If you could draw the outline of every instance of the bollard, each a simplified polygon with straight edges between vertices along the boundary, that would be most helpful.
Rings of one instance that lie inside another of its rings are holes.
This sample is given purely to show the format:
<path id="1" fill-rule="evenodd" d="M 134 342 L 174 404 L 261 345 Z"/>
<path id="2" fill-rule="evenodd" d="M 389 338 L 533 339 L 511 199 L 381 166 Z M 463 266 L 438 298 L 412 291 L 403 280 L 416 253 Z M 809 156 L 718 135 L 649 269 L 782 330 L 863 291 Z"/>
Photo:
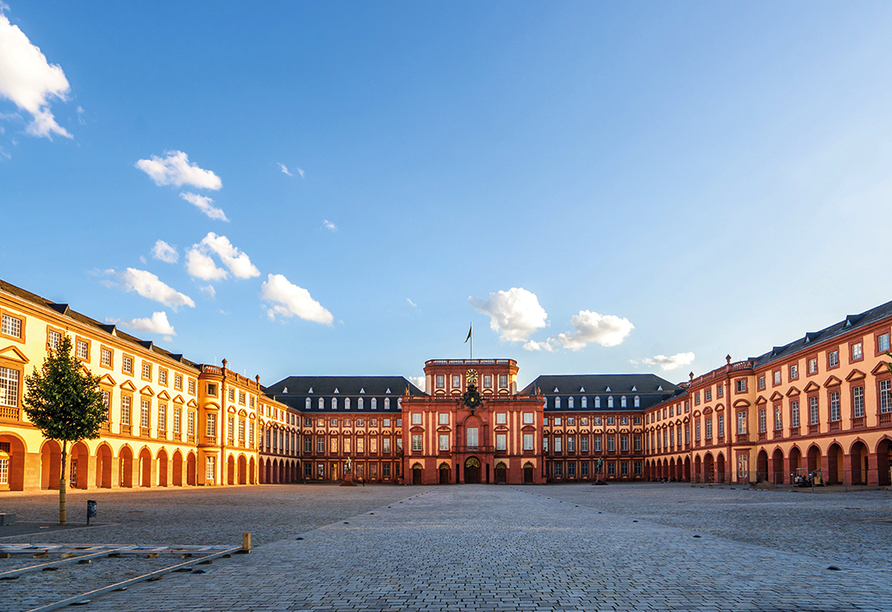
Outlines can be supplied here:
<path id="1" fill-rule="evenodd" d="M 251 532 L 243 532 L 243 538 L 242 551 L 240 552 L 246 553 L 250 553 L 251 547 Z"/>
<path id="2" fill-rule="evenodd" d="M 94 500 L 87 500 L 87 526 L 91 525 L 90 524 L 90 518 L 95 518 L 97 515 L 97 502 Z"/>

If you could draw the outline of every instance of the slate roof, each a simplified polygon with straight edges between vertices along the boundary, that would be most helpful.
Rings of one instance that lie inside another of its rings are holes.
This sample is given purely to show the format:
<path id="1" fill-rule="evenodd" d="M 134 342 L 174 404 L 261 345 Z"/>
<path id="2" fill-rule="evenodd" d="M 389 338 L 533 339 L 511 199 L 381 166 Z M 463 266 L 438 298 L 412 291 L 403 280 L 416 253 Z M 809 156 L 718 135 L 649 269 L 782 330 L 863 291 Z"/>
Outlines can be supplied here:
<path id="1" fill-rule="evenodd" d="M 350 397 L 354 400 L 361 397 L 369 398 L 376 397 L 402 397 L 408 387 L 410 396 L 425 396 L 424 392 L 403 376 L 291 376 L 265 388 L 266 394 L 299 410 L 305 410 L 305 398 L 329 398 L 333 397 L 342 398 Z M 311 410 L 318 411 L 318 403 L 313 400 Z M 325 411 L 329 411 L 330 403 L 325 401 Z M 357 409 L 355 402 L 350 411 Z M 397 402 L 393 402 L 393 407 L 396 408 Z M 343 407 L 343 402 L 338 403 Z"/>
<path id="2" fill-rule="evenodd" d="M 816 332 L 809 332 L 804 336 L 785 345 L 773 347 L 772 350 L 758 357 L 753 358 L 756 368 L 787 357 L 800 351 L 807 351 L 810 347 L 833 339 L 863 327 L 869 326 L 881 320 L 892 316 L 892 301 L 891 301 L 859 314 L 848 315 L 845 319 Z"/>
<path id="3" fill-rule="evenodd" d="M 521 395 L 534 395 L 537 389 L 546 397 L 545 410 L 574 411 L 639 411 L 663 401 L 678 392 L 681 388 L 677 385 L 653 374 L 591 374 L 587 375 L 540 375 L 521 391 Z M 555 407 L 555 397 L 571 397 L 576 399 L 573 408 L 568 407 L 569 402 L 565 403 L 559 408 Z M 621 396 L 627 396 L 627 406 L 623 408 L 620 401 Z M 591 398 L 583 409 L 581 400 L 583 396 Z M 607 397 L 614 397 L 614 407 L 608 407 Z M 595 408 L 595 397 L 602 398 L 600 406 Z M 639 407 L 634 407 L 634 399 L 639 396 Z"/>

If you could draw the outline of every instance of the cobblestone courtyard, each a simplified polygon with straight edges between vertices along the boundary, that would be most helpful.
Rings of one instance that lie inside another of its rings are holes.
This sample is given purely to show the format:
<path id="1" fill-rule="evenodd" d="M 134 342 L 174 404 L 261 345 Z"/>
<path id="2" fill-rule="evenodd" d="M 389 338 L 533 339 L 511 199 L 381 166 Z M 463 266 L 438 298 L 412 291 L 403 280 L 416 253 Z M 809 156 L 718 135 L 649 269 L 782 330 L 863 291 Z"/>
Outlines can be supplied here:
<path id="1" fill-rule="evenodd" d="M 228 610 L 434 610 L 889 610 L 892 597 L 889 545 L 892 540 L 892 492 L 820 493 L 638 484 L 595 487 L 584 485 L 543 486 L 343 487 L 311 485 L 245 487 L 170 491 L 106 491 L 69 494 L 70 521 L 78 522 L 86 499 L 98 499 L 101 526 L 40 533 L 35 542 L 190 544 L 238 544 L 243 531 L 253 532 L 254 552 L 208 565 L 204 574 L 175 574 L 95 599 L 81 610 Z M 1 511 L 16 512 L 20 523 L 55 519 L 57 496 L 45 493 L 3 496 Z M 7 536 L 1 542 L 28 541 L 32 536 Z"/>

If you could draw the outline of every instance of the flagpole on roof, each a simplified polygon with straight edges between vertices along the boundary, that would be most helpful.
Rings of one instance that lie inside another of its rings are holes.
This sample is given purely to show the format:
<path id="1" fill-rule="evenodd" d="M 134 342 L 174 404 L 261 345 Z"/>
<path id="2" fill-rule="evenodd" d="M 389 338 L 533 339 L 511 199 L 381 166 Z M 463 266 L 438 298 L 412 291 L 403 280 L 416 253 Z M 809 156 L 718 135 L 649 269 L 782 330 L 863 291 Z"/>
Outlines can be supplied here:
<path id="1" fill-rule="evenodd" d="M 473 323 L 471 323 L 470 326 L 468 335 L 466 338 L 465 343 L 468 343 L 470 340 L 470 359 L 473 360 L 473 337 L 472 333 L 473 329 Z"/>

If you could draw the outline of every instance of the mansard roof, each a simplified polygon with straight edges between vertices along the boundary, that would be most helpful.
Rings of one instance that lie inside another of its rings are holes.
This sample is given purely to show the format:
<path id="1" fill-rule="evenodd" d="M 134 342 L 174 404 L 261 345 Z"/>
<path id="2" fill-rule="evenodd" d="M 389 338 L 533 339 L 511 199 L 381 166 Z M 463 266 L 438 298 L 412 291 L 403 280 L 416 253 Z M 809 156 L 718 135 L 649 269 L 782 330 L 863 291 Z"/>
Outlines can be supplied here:
<path id="1" fill-rule="evenodd" d="M 419 396 L 426 395 L 419 388 L 403 376 L 291 376 L 265 388 L 267 395 L 276 396 L 279 400 L 294 397 L 303 397 L 356 396 L 403 396 L 407 388 L 410 396 Z"/>
<path id="2" fill-rule="evenodd" d="M 857 329 L 869 326 L 883 319 L 892 317 L 892 301 L 891 301 L 859 314 L 853 315 L 848 315 L 845 319 L 816 332 L 808 332 L 801 338 L 782 346 L 776 346 L 770 351 L 754 359 L 756 368 L 778 360 L 784 359 L 800 351 L 806 351 L 811 347 L 842 336 Z"/>
<path id="3" fill-rule="evenodd" d="M 604 396 L 609 395 L 649 395 L 656 394 L 668 396 L 676 392 L 681 387 L 658 376 L 649 374 L 598 374 L 576 375 L 540 375 L 520 392 L 521 395 L 535 395 L 537 390 L 545 396 L 570 395 Z"/>

